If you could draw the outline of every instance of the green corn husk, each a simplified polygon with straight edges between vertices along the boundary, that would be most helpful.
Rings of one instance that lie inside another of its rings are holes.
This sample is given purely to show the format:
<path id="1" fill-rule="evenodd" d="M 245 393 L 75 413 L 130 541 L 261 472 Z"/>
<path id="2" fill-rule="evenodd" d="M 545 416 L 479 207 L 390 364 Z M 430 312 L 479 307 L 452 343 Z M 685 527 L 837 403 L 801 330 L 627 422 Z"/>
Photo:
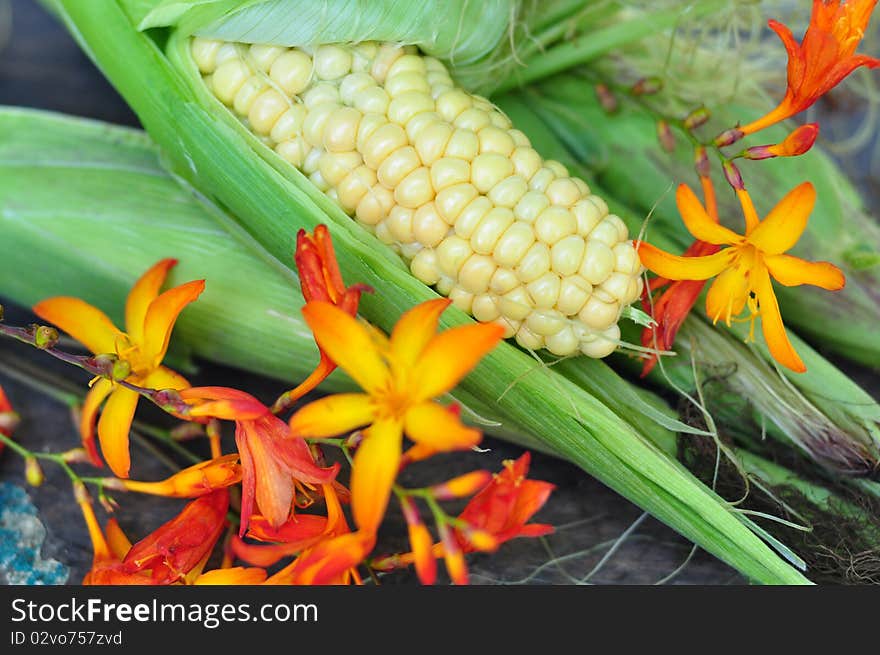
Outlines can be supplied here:
<path id="1" fill-rule="evenodd" d="M 198 79 L 185 60 L 172 63 L 148 34 L 138 32 L 120 5 L 102 3 L 101 8 L 71 0 L 52 3 L 77 38 L 133 107 L 178 174 L 192 181 L 203 194 L 228 210 L 277 261 L 288 263 L 296 227 L 313 228 L 319 221 L 331 224 L 345 278 L 374 285 L 377 293 L 364 299 L 363 315 L 387 330 L 403 310 L 435 295 L 410 275 L 395 256 L 314 189 L 301 175 L 262 146 L 195 83 Z M 795 583 L 806 580 L 771 551 L 752 531 L 761 531 L 657 449 L 632 423 L 645 422 L 642 414 L 626 421 L 587 391 L 551 369 L 536 367 L 533 358 L 507 344 L 501 345 L 461 384 L 461 392 L 481 400 L 508 429 L 542 441 L 557 453 L 579 465 L 696 542 L 757 581 Z M 471 320 L 459 312 L 450 310 L 443 323 L 446 327 Z"/>
<path id="2" fill-rule="evenodd" d="M 734 426 L 743 421 L 743 412 L 758 415 L 757 425 L 764 425 L 773 436 L 788 441 L 835 475 L 861 476 L 874 474 L 880 465 L 880 404 L 847 376 L 794 334 L 791 341 L 807 366 L 807 373 L 797 374 L 775 366 L 762 340 L 750 347 L 745 344 L 746 326 L 741 324 L 730 330 L 722 326 L 710 327 L 704 313 L 704 302 L 700 301 L 684 324 L 676 342 L 677 358 L 663 358 L 664 366 L 655 368 L 649 379 L 659 386 L 697 396 L 692 359 L 702 376 L 712 378 L 715 397 L 710 399 L 712 414 L 719 422 Z M 541 150 L 576 170 L 583 167 L 582 152 L 569 145 L 577 142 L 578 133 L 562 135 L 563 122 L 542 121 L 543 105 L 532 94 L 525 92 L 500 98 L 498 103 Z M 660 221 L 650 229 L 651 241 L 662 248 L 675 251 L 677 238 Z M 623 218 L 632 233 L 638 233 L 643 219 L 624 205 L 610 202 L 611 208 Z M 635 343 L 639 340 L 638 328 L 630 326 L 623 337 Z M 603 186 L 592 184 L 600 195 L 607 193 Z M 635 370 L 639 362 L 620 362 Z"/>

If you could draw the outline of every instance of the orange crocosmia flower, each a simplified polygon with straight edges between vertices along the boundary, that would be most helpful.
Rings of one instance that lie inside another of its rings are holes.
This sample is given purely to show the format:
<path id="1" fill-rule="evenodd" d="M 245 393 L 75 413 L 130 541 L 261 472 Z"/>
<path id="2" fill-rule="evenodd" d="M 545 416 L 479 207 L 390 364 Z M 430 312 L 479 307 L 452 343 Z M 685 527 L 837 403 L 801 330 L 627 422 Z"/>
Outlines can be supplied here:
<path id="1" fill-rule="evenodd" d="M 202 280 L 189 282 L 159 294 L 170 269 L 178 263 L 173 259 L 165 259 L 156 264 L 137 281 L 128 296 L 125 311 L 126 332 L 119 330 L 103 312 L 80 299 L 71 297 L 55 297 L 40 302 L 32 309 L 38 316 L 54 324 L 80 342 L 95 354 L 114 353 L 130 366 L 131 372 L 126 381 L 138 386 L 154 389 L 182 389 L 189 386 L 184 377 L 161 365 L 168 347 L 173 327 L 181 311 L 201 294 L 206 283 Z M 139 397 L 138 393 L 102 377 L 94 383 L 83 404 L 80 428 L 83 443 L 95 465 L 102 466 L 94 440 L 96 415 L 106 399 L 97 428 L 102 451 L 113 473 L 120 478 L 128 478 L 130 465 L 129 432 Z"/>
<path id="2" fill-rule="evenodd" d="M 297 235 L 297 244 L 294 258 L 300 279 L 302 293 L 306 301 L 320 301 L 332 303 L 350 315 L 356 316 L 361 294 L 373 290 L 368 286 L 360 283 L 346 288 L 340 271 L 328 229 L 324 224 L 316 226 L 313 236 L 301 228 Z M 287 403 L 291 404 L 314 389 L 335 370 L 336 365 L 321 348 L 319 365 L 299 386 L 285 394 Z"/>
<path id="3" fill-rule="evenodd" d="M 880 60 L 855 53 L 864 35 L 877 0 L 814 0 L 811 19 L 802 43 L 798 43 L 788 27 L 772 19 L 768 23 L 782 41 L 788 54 L 787 89 L 784 98 L 776 108 L 764 116 L 737 130 L 743 135 L 748 135 L 788 118 L 808 108 L 820 97 L 837 85 L 854 70 L 862 65 L 871 68 L 880 67 Z"/>
<path id="4" fill-rule="evenodd" d="M 223 489 L 201 497 L 187 504 L 180 514 L 131 547 L 123 560 L 123 569 L 130 574 L 145 570 L 152 570 L 156 584 L 166 584 L 183 579 L 209 556 L 227 523 L 226 515 L 229 507 L 229 495 L 227 490 Z"/>
<path id="5" fill-rule="evenodd" d="M 187 582 L 199 574 L 226 524 L 226 513 L 228 509 L 228 492 L 222 490 L 189 503 L 179 515 L 133 546 L 113 518 L 108 522 L 105 531 L 101 530 L 91 504 L 83 490 L 77 490 L 77 500 L 83 512 L 94 550 L 93 566 L 82 582 L 87 585 L 151 585 Z"/>
<path id="6" fill-rule="evenodd" d="M 281 585 L 339 585 L 348 584 L 352 581 L 361 582 L 356 570 L 357 565 L 363 562 L 375 545 L 375 536 L 371 533 L 360 531 L 325 539 L 313 547 L 303 552 L 290 564 L 267 579 L 264 584 Z"/>
<path id="7" fill-rule="evenodd" d="M 495 547 L 513 538 L 543 536 L 553 532 L 553 527 L 545 524 L 527 524 L 529 520 L 545 503 L 556 486 L 547 482 L 527 479 L 531 453 L 526 452 L 516 461 L 504 461 L 504 469 L 482 490 L 471 499 L 458 518 L 468 524 L 474 531 L 490 535 Z M 478 550 L 465 532 L 457 529 L 456 534 L 459 542 L 466 551 Z"/>
<path id="8" fill-rule="evenodd" d="M 446 298 L 420 304 L 402 315 L 389 340 L 329 303 L 312 301 L 304 307 L 303 313 L 320 347 L 363 388 L 365 392 L 331 395 L 307 405 L 294 414 L 290 423 L 294 433 L 307 437 L 327 437 L 349 432 L 361 426 L 368 425 L 354 458 L 351 481 L 352 508 L 356 525 L 368 532 L 375 532 L 381 522 L 401 460 L 402 437 L 404 433 L 418 445 L 436 452 L 470 448 L 480 441 L 481 432 L 463 425 L 457 417 L 432 399 L 451 390 L 503 337 L 503 328 L 495 324 L 471 324 L 437 334 L 438 318 L 450 303 Z"/>
<path id="9" fill-rule="evenodd" d="M 184 469 L 164 480 L 155 482 L 149 482 L 130 480 L 112 480 L 110 486 L 140 493 L 179 498 L 195 498 L 238 483 L 242 477 L 238 454 L 230 454 L 200 463 Z"/>
<path id="10" fill-rule="evenodd" d="M 743 189 L 737 191 L 746 221 L 745 235 L 741 236 L 712 220 L 693 192 L 685 185 L 680 185 L 677 192 L 678 205 L 686 227 L 697 239 L 711 244 L 729 246 L 714 254 L 700 257 L 680 257 L 669 254 L 646 243 L 637 244 L 642 263 L 649 269 L 666 278 L 674 280 L 705 280 L 717 276 L 707 295 L 706 312 L 713 321 L 723 320 L 728 324 L 748 306 L 751 319 L 761 316 L 763 333 L 770 353 L 779 363 L 796 372 L 806 371 L 805 366 L 790 343 L 784 327 L 770 277 L 787 287 L 808 284 L 831 290 L 840 290 L 845 284 L 844 275 L 838 268 L 828 262 L 809 262 L 784 253 L 796 244 L 804 230 L 815 202 L 815 191 L 811 183 L 804 183 L 788 193 L 762 221 L 758 217 L 749 194 Z"/>
<path id="11" fill-rule="evenodd" d="M 242 483 L 242 502 L 240 535 L 244 535 L 255 506 L 270 524 L 277 527 L 287 521 L 292 509 L 296 481 L 313 484 L 331 483 L 338 471 L 339 463 L 327 468 L 318 467 L 308 445 L 302 437 L 292 433 L 288 425 L 252 396 L 244 392 L 223 387 L 201 387 L 181 390 L 181 397 L 192 406 L 189 416 L 197 419 L 209 417 L 236 422 L 235 438 L 241 461 Z"/>
<path id="12" fill-rule="evenodd" d="M 265 518 L 259 515 L 252 517 L 249 525 L 248 536 L 257 540 L 270 543 L 258 545 L 246 543 L 239 537 L 234 537 L 231 543 L 232 552 L 241 559 L 251 564 L 263 567 L 271 566 L 281 559 L 300 552 L 315 545 L 321 541 L 350 532 L 336 490 L 332 484 L 322 485 L 328 516 L 298 513 L 280 526 L 272 526 Z"/>

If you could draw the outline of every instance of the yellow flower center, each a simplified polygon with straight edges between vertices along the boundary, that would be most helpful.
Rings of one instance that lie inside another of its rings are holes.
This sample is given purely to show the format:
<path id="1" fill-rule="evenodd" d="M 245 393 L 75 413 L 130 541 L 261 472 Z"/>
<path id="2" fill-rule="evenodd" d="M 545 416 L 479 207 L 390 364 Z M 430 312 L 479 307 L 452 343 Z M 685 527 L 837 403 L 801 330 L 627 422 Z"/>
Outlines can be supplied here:
<path id="1" fill-rule="evenodd" d="M 116 345 L 116 353 L 120 360 L 126 361 L 131 368 L 131 374 L 129 378 L 141 377 L 145 376 L 154 369 L 153 363 L 142 353 L 139 345 L 131 342 L 130 338 L 126 335 L 122 333 L 117 340 Z"/>

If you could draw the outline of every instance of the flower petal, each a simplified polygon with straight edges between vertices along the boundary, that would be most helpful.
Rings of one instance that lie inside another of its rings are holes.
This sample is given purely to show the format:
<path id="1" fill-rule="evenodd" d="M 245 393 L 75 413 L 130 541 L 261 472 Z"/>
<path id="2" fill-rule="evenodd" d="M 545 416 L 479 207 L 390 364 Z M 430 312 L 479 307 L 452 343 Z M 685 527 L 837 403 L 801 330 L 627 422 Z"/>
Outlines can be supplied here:
<path id="1" fill-rule="evenodd" d="M 149 305 L 144 322 L 142 346 L 141 350 L 145 357 L 152 359 L 153 366 L 157 366 L 163 359 L 167 350 L 174 325 L 181 311 L 190 303 L 197 299 L 206 286 L 204 280 L 196 280 L 179 286 L 162 293 Z"/>
<path id="2" fill-rule="evenodd" d="M 71 297 L 56 297 L 39 302 L 33 307 L 33 311 L 41 318 L 53 324 L 84 345 L 95 354 L 115 353 L 117 339 L 123 334 L 102 311 L 80 299 Z"/>
<path id="3" fill-rule="evenodd" d="M 252 420 L 269 413 L 269 409 L 258 400 L 249 394 L 232 388 L 216 387 L 195 387 L 182 390 L 180 394 L 182 399 L 194 405 L 190 411 L 190 415 L 196 417 L 211 417 L 223 420 Z"/>
<path id="4" fill-rule="evenodd" d="M 367 392 L 373 392 L 387 385 L 389 374 L 388 369 L 369 331 L 355 319 L 342 310 L 327 302 L 308 302 L 302 311 L 305 319 L 312 331 L 318 344 L 337 365 L 344 370 Z"/>
<path id="5" fill-rule="evenodd" d="M 254 490 L 257 509 L 273 526 L 279 526 L 286 522 L 290 514 L 294 493 L 294 484 L 293 477 L 288 469 L 275 455 L 270 438 L 255 423 L 250 421 L 242 423 L 240 428 L 236 433 L 236 440 L 242 460 L 243 472 L 243 483 L 245 479 L 245 463 L 249 458 L 254 476 Z M 250 518 L 242 515 L 242 526 L 247 525 Z M 246 449 L 247 457 L 243 454 Z"/>
<path id="6" fill-rule="evenodd" d="M 299 410 L 290 418 L 290 430 L 298 436 L 312 438 L 322 438 L 343 434 L 370 423 L 374 419 L 375 410 L 371 397 L 365 394 L 348 393 L 331 395 L 310 403 Z"/>
<path id="7" fill-rule="evenodd" d="M 260 568 L 232 567 L 224 569 L 216 569 L 202 574 L 192 583 L 195 585 L 255 585 L 260 584 L 265 581 L 267 574 L 265 570 Z"/>
<path id="8" fill-rule="evenodd" d="M 463 425 L 458 417 L 440 404 L 433 402 L 423 402 L 409 409 L 405 416 L 405 433 L 415 442 L 429 447 L 438 452 L 471 448 L 479 442 L 482 436 L 480 431 Z"/>
<path id="9" fill-rule="evenodd" d="M 693 191 L 686 184 L 679 184 L 676 195 L 676 200 L 679 212 L 686 227 L 693 236 L 700 241 L 715 245 L 732 245 L 742 241 L 742 237 L 731 230 L 721 225 L 711 218 Z"/>
<path id="10" fill-rule="evenodd" d="M 414 561 L 415 569 L 420 582 L 424 585 L 433 585 L 436 580 L 437 568 L 436 559 L 433 552 L 433 538 L 424 523 L 408 525 L 408 533 Z"/>
<path id="11" fill-rule="evenodd" d="M 753 272 L 754 278 L 754 289 L 758 299 L 764 337 L 771 355 L 781 364 L 794 371 L 801 373 L 807 371 L 805 366 L 790 342 L 785 330 L 769 274 L 765 268 L 760 267 Z"/>
<path id="12" fill-rule="evenodd" d="M 466 325 L 450 329 L 435 336 L 425 348 L 414 372 L 414 378 L 410 392 L 414 401 L 419 402 L 444 394 L 456 386 L 460 380 L 472 370 L 503 338 L 504 328 L 500 325 L 492 323 Z"/>
<path id="13" fill-rule="evenodd" d="M 805 182 L 788 193 L 774 208 L 767 216 L 747 237 L 747 241 L 763 252 L 770 255 L 780 254 L 788 250 L 796 244 L 805 229 L 816 198 L 816 191 L 811 183 Z"/>
<path id="14" fill-rule="evenodd" d="M 829 262 L 811 262 L 789 255 L 780 254 L 764 257 L 764 262 L 771 276 L 785 286 L 796 286 L 807 284 L 834 291 L 842 289 L 845 285 L 845 277 L 841 270 Z"/>
<path id="15" fill-rule="evenodd" d="M 129 437 L 131 425 L 140 394 L 125 387 L 118 386 L 110 394 L 98 423 L 98 434 L 104 458 L 115 475 L 121 478 L 128 478 L 130 466 Z"/>
<path id="16" fill-rule="evenodd" d="M 117 558 L 121 560 L 127 555 L 132 546 L 131 542 L 124 533 L 115 518 L 111 518 L 106 525 L 104 530 L 109 548 L 113 555 Z"/>
<path id="17" fill-rule="evenodd" d="M 128 295 L 125 310 L 125 322 L 127 332 L 134 343 L 140 343 L 143 337 L 144 322 L 149 305 L 155 300 L 170 271 L 177 263 L 176 259 L 169 258 L 161 260 L 140 277 L 134 285 Z"/>
<path id="18" fill-rule="evenodd" d="M 345 534 L 323 541 L 311 549 L 302 553 L 296 560 L 266 580 L 266 584 L 305 585 L 342 584 L 348 580 L 347 572 L 364 560 L 375 544 L 375 536 L 371 533 L 359 531 L 359 532 Z"/>
<path id="19" fill-rule="evenodd" d="M 159 366 L 148 374 L 142 382 L 142 386 L 156 390 L 171 389 L 180 391 L 189 388 L 189 383 L 183 376 L 172 370 L 164 366 Z"/>
<path id="20" fill-rule="evenodd" d="M 436 336 L 439 318 L 443 311 L 451 304 L 450 300 L 444 298 L 424 302 L 412 308 L 401 317 L 395 326 L 391 336 L 390 345 L 391 357 L 395 365 L 403 368 L 413 366 L 429 342 Z"/>
<path id="21" fill-rule="evenodd" d="M 97 450 L 95 439 L 96 419 L 98 411 L 101 405 L 113 389 L 113 382 L 102 377 L 92 387 L 88 393 L 82 406 L 79 427 L 83 445 L 86 450 L 93 465 L 99 467 L 103 466 L 103 462 Z"/>
<path id="22" fill-rule="evenodd" d="M 729 327 L 731 323 L 731 318 L 740 314 L 744 307 L 748 297 L 748 280 L 739 268 L 730 268 L 721 273 L 709 288 L 706 300 L 706 311 L 713 324 L 722 319 Z"/>
<path id="23" fill-rule="evenodd" d="M 732 258 L 732 249 L 725 249 L 711 255 L 696 257 L 683 257 L 670 254 L 644 242 L 637 242 L 637 250 L 642 264 L 651 271 L 670 280 L 705 280 L 717 275 L 729 265 Z"/>
<path id="24" fill-rule="evenodd" d="M 391 420 L 383 420 L 372 425 L 367 431 L 364 438 L 355 455 L 351 475 L 352 509 L 355 521 L 361 530 L 370 533 L 376 532 L 383 518 L 393 483 L 396 477 L 401 454 L 402 436 L 402 427 L 399 422 Z"/>

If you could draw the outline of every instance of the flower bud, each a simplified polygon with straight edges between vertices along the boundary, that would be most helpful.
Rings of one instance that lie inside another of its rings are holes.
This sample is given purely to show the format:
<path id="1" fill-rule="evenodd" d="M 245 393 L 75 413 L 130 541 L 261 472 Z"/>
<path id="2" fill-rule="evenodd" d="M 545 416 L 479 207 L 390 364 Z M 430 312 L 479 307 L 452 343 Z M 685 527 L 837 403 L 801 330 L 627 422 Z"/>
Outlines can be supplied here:
<path id="1" fill-rule="evenodd" d="M 742 153 L 745 158 L 753 160 L 760 160 L 777 157 L 789 157 L 803 155 L 812 148 L 819 134 L 819 126 L 816 122 L 798 127 L 781 142 L 774 145 L 768 145 L 756 146 L 749 148 Z"/>
<path id="2" fill-rule="evenodd" d="M 355 430 L 345 441 L 345 447 L 349 449 L 356 449 L 360 444 L 363 441 L 364 435 L 362 430 Z"/>
<path id="3" fill-rule="evenodd" d="M 744 183 L 740 172 L 736 165 L 732 162 L 728 161 L 723 164 L 724 175 L 728 182 L 735 190 L 739 191 L 744 189 Z"/>
<path id="4" fill-rule="evenodd" d="M 56 329 L 48 326 L 36 325 L 34 326 L 34 343 L 37 348 L 45 350 L 53 348 L 57 345 L 59 338 L 59 334 Z"/>
<path id="5" fill-rule="evenodd" d="M 497 538 L 490 533 L 484 530 L 471 528 L 460 530 L 461 537 L 471 545 L 475 550 L 483 552 L 493 552 L 498 549 L 500 544 Z"/>
<path id="6" fill-rule="evenodd" d="M 185 407 L 185 403 L 181 397 L 179 392 L 173 389 L 164 389 L 155 392 L 152 397 L 153 402 L 166 412 L 173 413 L 179 413 L 181 409 Z"/>
<path id="7" fill-rule="evenodd" d="M 33 456 L 27 456 L 25 459 L 25 477 L 28 484 L 34 487 L 38 487 L 44 482 L 44 475 L 37 459 Z"/>
<path id="8" fill-rule="evenodd" d="M 73 482 L 74 497 L 79 504 L 87 504 L 91 503 L 91 497 L 85 485 L 81 481 L 77 480 Z"/>
<path id="9" fill-rule="evenodd" d="M 659 120 L 657 123 L 657 133 L 659 141 L 664 150 L 668 152 L 674 152 L 676 146 L 675 137 L 668 122 L 665 120 Z"/>
<path id="10" fill-rule="evenodd" d="M 446 523 L 439 526 L 444 553 L 444 558 L 447 570 L 453 583 L 457 585 L 464 585 L 468 584 L 468 573 L 463 553 L 454 533 Z"/>
<path id="11" fill-rule="evenodd" d="M 91 362 L 99 375 L 114 379 L 114 370 L 119 360 L 117 355 L 110 353 L 101 353 L 103 354 L 98 354 L 91 358 Z"/>
<path id="12" fill-rule="evenodd" d="M 643 78 L 636 82 L 631 88 L 631 93 L 636 96 L 651 95 L 658 93 L 663 87 L 663 83 L 661 79 L 657 77 L 651 77 L 647 78 Z"/>
<path id="13" fill-rule="evenodd" d="M 695 150 L 695 154 L 694 161 L 695 169 L 699 177 L 704 178 L 708 178 L 711 173 L 711 168 L 706 149 L 704 146 L 698 146 Z"/>
<path id="14" fill-rule="evenodd" d="M 739 128 L 732 128 L 723 132 L 716 137 L 713 144 L 718 147 L 725 147 L 731 145 L 744 137 L 744 133 Z"/>
<path id="15" fill-rule="evenodd" d="M 478 470 L 457 477 L 431 487 L 429 492 L 438 500 L 443 501 L 466 497 L 475 494 L 491 482 L 492 476 L 490 472 L 483 470 Z"/>
<path id="16" fill-rule="evenodd" d="M 17 428 L 20 423 L 20 415 L 13 411 L 4 411 L 0 413 L 0 432 L 7 436 L 11 436 L 12 432 Z"/>
<path id="17" fill-rule="evenodd" d="M 594 88 L 598 101 L 605 112 L 610 114 L 615 112 L 618 108 L 618 103 L 616 97 L 606 84 L 600 83 L 594 86 Z"/>
<path id="18" fill-rule="evenodd" d="M 700 107 L 689 114 L 684 121 L 684 127 L 688 130 L 693 130 L 705 124 L 709 119 L 711 115 L 709 111 L 706 107 Z"/>

